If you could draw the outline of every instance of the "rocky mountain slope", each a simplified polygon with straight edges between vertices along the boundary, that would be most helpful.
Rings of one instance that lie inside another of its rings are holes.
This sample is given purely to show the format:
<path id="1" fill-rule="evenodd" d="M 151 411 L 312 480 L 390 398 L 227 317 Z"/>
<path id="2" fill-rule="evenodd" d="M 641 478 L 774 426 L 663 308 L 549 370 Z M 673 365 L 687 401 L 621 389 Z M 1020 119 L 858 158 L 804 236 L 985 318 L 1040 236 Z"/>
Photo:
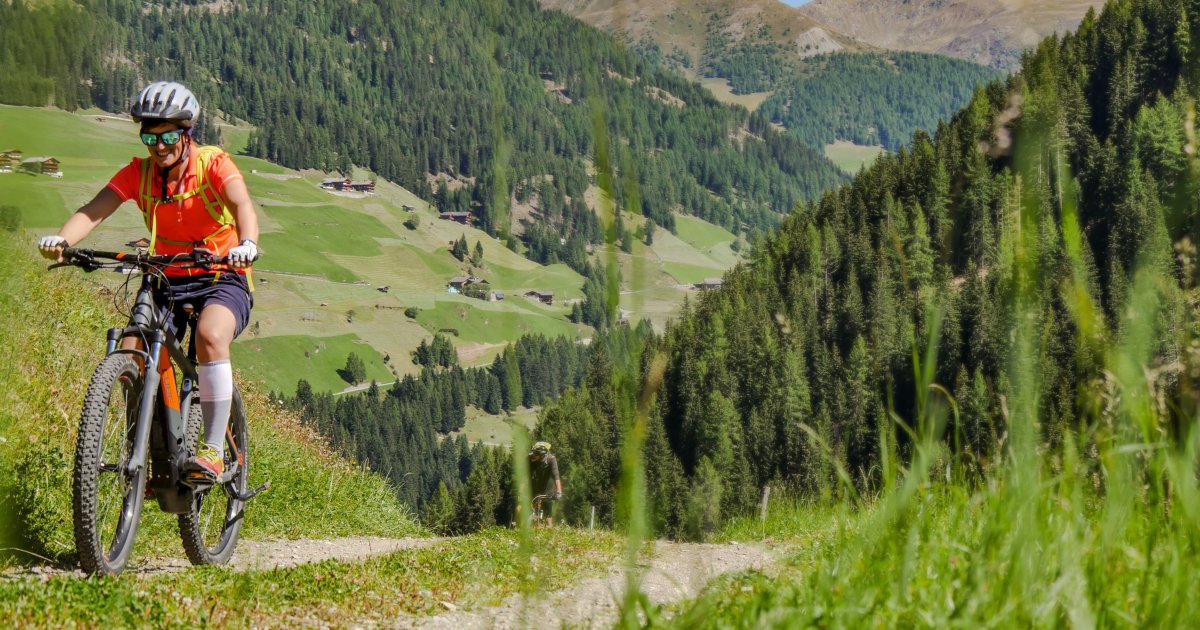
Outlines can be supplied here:
<path id="1" fill-rule="evenodd" d="M 766 25 L 770 27 L 769 39 L 795 60 L 819 54 L 842 51 L 863 51 L 870 47 L 839 32 L 795 9 L 775 0 L 539 0 L 543 7 L 560 10 L 604 30 L 625 35 L 634 42 L 649 39 L 657 43 L 665 55 L 687 56 L 688 61 L 680 64 L 679 69 L 693 77 L 703 61 L 706 43 L 712 33 L 721 33 L 732 45 L 757 36 Z"/>
<path id="2" fill-rule="evenodd" d="M 1022 50 L 1037 43 L 1041 38 L 1052 33 L 1068 31 L 1078 25 L 1089 8 L 1103 6 L 1102 0 L 813 0 L 798 8 L 801 12 L 846 34 L 880 48 L 940 53 L 971 60 L 981 64 L 999 68 L 1008 68 L 1015 65 Z"/>

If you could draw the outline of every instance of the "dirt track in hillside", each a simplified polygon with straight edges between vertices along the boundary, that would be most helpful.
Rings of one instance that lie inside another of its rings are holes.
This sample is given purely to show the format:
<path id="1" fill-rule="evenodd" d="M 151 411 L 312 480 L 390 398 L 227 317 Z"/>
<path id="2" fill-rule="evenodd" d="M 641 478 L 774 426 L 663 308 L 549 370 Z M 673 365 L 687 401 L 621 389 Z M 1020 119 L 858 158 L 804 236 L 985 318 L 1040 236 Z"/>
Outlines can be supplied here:
<path id="1" fill-rule="evenodd" d="M 573 587 L 557 592 L 541 593 L 529 598 L 511 596 L 498 606 L 471 610 L 459 610 L 447 603 L 448 612 L 430 617 L 401 618 L 380 624 L 379 620 L 364 621 L 364 625 L 431 630 L 505 629 L 536 627 L 565 627 L 588 628 L 611 627 L 617 622 L 620 609 L 618 603 L 625 589 L 626 574 L 622 566 L 616 566 L 605 575 L 586 578 Z M 757 545 L 680 543 L 659 541 L 649 562 L 639 565 L 641 590 L 652 605 L 664 605 L 696 596 L 709 581 L 724 574 L 766 568 L 776 560 L 771 552 Z M 403 538 L 353 537 L 333 539 L 311 539 L 241 542 L 231 566 L 242 571 L 270 570 L 326 560 L 355 561 L 400 550 L 428 547 L 445 539 L 437 538 Z M 145 559 L 126 569 L 125 574 L 146 577 L 185 571 L 191 566 L 184 557 Z M 80 570 L 45 565 L 8 569 L 0 574 L 0 579 L 47 579 L 67 575 L 84 577 Z"/>
<path id="2" fill-rule="evenodd" d="M 541 594 L 527 600 L 517 596 L 510 597 L 500 606 L 477 610 L 449 612 L 432 617 L 398 621 L 395 627 L 434 630 L 500 629 L 548 627 L 610 628 L 618 621 L 620 609 L 618 604 L 625 587 L 625 572 L 618 568 L 604 576 L 585 579 L 574 587 L 558 592 Z M 696 596 L 708 581 L 721 575 L 754 569 L 762 569 L 775 562 L 772 554 L 759 546 L 731 544 L 725 545 L 659 542 L 649 564 L 641 566 L 641 589 L 652 604 L 661 605 Z"/>
<path id="3" fill-rule="evenodd" d="M 327 560 L 353 561 L 401 550 L 428 547 L 444 539 L 439 538 L 410 538 L 349 537 L 345 538 L 253 541 L 240 541 L 230 565 L 239 571 L 268 570 Z M 124 574 L 147 576 L 184 571 L 192 565 L 181 554 L 179 557 L 155 558 L 139 560 L 135 558 Z M 4 572 L 4 577 L 15 578 L 34 576 L 50 577 L 61 575 L 84 575 L 80 570 L 43 565 L 13 569 Z"/>

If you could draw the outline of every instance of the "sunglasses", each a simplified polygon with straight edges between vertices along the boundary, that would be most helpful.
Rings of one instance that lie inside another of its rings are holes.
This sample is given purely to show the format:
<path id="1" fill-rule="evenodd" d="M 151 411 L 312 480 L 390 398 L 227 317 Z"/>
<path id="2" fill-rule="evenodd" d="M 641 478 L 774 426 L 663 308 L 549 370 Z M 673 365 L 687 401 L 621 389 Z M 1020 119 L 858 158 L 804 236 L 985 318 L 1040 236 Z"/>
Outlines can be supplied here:
<path id="1" fill-rule="evenodd" d="M 157 134 L 145 132 L 140 132 L 140 140 L 147 146 L 156 146 L 160 141 L 165 145 L 171 146 L 177 144 L 180 140 L 183 134 L 183 130 L 169 130 Z"/>

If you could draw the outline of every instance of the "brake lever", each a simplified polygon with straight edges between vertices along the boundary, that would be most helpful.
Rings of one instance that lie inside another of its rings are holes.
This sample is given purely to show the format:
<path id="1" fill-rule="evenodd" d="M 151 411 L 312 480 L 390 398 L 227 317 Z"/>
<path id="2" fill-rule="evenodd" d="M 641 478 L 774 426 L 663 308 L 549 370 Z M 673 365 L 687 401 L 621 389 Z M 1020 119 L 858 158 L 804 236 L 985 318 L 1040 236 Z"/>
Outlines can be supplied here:
<path id="1" fill-rule="evenodd" d="M 88 259 L 81 260 L 77 258 L 75 260 L 56 263 L 49 265 L 47 269 L 52 270 L 58 268 L 70 266 L 80 268 L 86 273 L 91 273 L 102 268 L 102 266 L 94 260 Z"/>
<path id="2" fill-rule="evenodd" d="M 213 256 L 213 252 L 206 248 L 198 248 L 200 247 L 192 249 L 192 261 L 194 265 L 206 270 L 211 270 L 213 263 L 211 259 Z"/>

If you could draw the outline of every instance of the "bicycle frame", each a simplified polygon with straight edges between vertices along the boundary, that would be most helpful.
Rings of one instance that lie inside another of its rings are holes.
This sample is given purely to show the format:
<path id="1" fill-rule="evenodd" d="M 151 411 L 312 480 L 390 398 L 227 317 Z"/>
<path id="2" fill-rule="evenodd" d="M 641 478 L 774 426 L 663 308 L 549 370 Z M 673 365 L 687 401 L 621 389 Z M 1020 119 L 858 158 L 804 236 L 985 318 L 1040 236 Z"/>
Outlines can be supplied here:
<path id="1" fill-rule="evenodd" d="M 164 328 L 166 315 L 156 309 L 150 283 L 144 279 L 138 292 L 130 323 L 125 328 L 113 328 L 108 331 L 106 354 L 121 353 L 135 355 L 143 364 L 143 385 L 135 426 L 133 449 L 125 473 L 133 477 L 140 468 L 150 464 L 149 485 L 163 510 L 170 513 L 185 513 L 191 508 L 193 497 L 192 489 L 180 483 L 179 466 L 188 456 L 186 441 L 186 420 L 194 402 L 193 391 L 197 378 L 193 359 L 194 341 L 186 354 L 176 338 Z M 119 347 L 122 339 L 133 338 L 148 345 L 149 349 Z M 176 365 L 182 373 L 182 384 L 176 380 Z"/>
<path id="2" fill-rule="evenodd" d="M 180 474 L 181 466 L 188 456 L 186 427 L 195 399 L 194 390 L 198 381 L 194 329 L 185 354 L 179 340 L 165 328 L 167 314 L 156 307 L 151 277 L 146 270 L 150 266 L 179 264 L 207 269 L 230 262 L 223 256 L 212 256 L 209 251 L 197 247 L 190 255 L 158 256 L 68 248 L 62 254 L 68 260 L 49 267 L 76 266 L 89 272 L 105 267 L 97 259 L 135 265 L 144 271 L 128 326 L 108 330 L 106 354 L 122 353 L 134 356 L 143 368 L 143 385 L 134 430 L 133 448 L 123 474 L 133 476 L 150 463 L 148 486 L 158 500 L 161 509 L 169 513 L 184 514 L 192 509 L 196 495 L 208 489 L 184 484 Z M 240 472 L 244 463 L 242 449 L 226 431 L 237 458 L 215 481 L 230 497 L 244 502 L 269 488 L 269 480 L 253 490 L 242 492 L 226 484 Z M 139 341 L 138 347 L 123 348 L 121 342 L 129 337 Z M 190 321 L 179 328 L 185 333 Z M 182 382 L 178 381 L 176 369 L 181 372 Z"/>

